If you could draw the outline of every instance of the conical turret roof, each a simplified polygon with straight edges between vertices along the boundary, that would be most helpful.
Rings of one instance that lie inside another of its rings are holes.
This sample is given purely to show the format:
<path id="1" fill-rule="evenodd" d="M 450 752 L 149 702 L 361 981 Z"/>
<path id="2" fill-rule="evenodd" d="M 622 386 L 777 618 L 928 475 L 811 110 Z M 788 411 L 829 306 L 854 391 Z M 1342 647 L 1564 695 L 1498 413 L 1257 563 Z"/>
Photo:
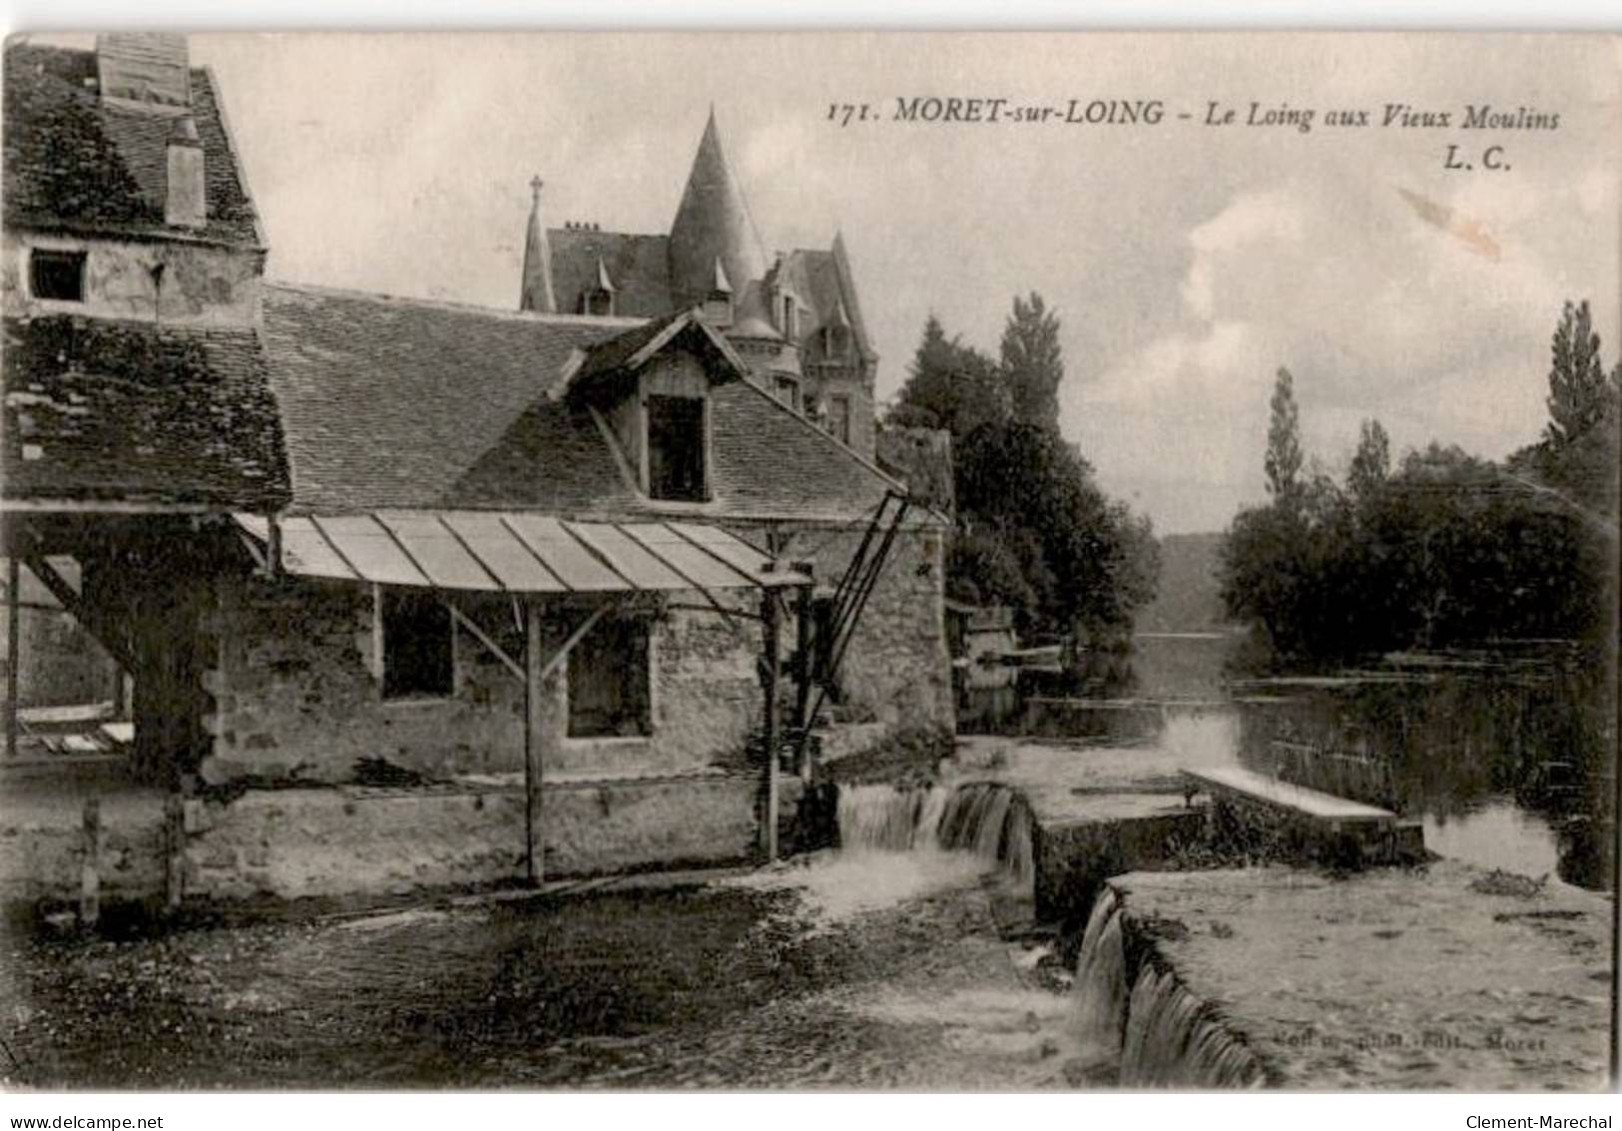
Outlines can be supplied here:
<path id="1" fill-rule="evenodd" d="M 767 260 L 742 191 L 725 152 L 712 107 L 670 235 L 671 290 L 679 306 L 702 302 L 716 282 L 715 264 L 719 260 L 731 285 L 742 293 L 750 282 L 765 276 Z"/>

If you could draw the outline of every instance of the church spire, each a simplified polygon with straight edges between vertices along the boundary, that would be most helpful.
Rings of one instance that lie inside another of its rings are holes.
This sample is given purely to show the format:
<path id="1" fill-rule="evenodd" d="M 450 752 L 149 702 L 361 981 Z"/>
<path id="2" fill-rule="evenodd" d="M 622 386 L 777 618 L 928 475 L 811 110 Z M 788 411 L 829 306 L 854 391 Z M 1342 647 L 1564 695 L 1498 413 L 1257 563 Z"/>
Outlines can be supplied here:
<path id="1" fill-rule="evenodd" d="M 528 221 L 522 275 L 520 310 L 544 313 L 556 313 L 556 304 L 551 274 L 551 254 L 545 226 L 541 216 L 540 199 L 544 181 L 536 175 L 529 184 L 532 190 L 532 207 Z"/>
<path id="2" fill-rule="evenodd" d="M 723 266 L 727 279 L 739 293 L 766 274 L 766 257 L 742 192 L 723 147 L 712 106 L 670 234 L 670 256 L 672 291 L 679 305 L 700 304 L 714 288 L 717 260 Z"/>

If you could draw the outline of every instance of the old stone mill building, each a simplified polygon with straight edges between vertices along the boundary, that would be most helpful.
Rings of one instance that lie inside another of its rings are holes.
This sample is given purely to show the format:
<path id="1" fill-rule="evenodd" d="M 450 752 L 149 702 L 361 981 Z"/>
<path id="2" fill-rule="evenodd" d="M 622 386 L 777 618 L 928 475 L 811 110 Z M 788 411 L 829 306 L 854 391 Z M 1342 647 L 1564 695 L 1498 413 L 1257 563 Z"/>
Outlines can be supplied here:
<path id="1" fill-rule="evenodd" d="M 16 632 L 8 632 L 3 879 L 6 899 L 202 897 L 336 895 L 757 859 L 775 850 L 777 823 L 807 779 L 878 749 L 938 750 L 951 741 L 952 701 L 943 620 L 943 520 L 874 463 L 873 354 L 845 244 L 767 257 L 712 112 L 667 234 L 624 234 L 587 222 L 550 226 L 537 178 L 514 311 L 277 283 L 265 278 L 268 248 L 212 74 L 190 66 L 182 36 L 103 35 L 92 52 L 14 43 L 5 58 L 3 531 L 11 602 L 27 579 L 44 587 L 122 670 L 129 697 L 96 716 L 77 746 L 17 707 L 18 674 L 31 661 Z"/>

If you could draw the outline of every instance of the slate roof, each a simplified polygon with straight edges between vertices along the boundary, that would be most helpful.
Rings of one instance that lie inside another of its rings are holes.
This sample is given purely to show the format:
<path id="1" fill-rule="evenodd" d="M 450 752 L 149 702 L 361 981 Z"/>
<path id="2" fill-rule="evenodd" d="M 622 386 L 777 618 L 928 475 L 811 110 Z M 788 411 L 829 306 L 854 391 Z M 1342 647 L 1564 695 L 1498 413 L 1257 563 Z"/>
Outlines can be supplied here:
<path id="1" fill-rule="evenodd" d="M 282 507 L 290 496 L 281 431 L 258 337 L 252 329 L 161 329 L 151 324 L 62 315 L 4 320 L 4 426 L 0 458 L 6 499 L 95 500 L 196 504 L 261 511 Z"/>
<path id="2" fill-rule="evenodd" d="M 842 303 L 847 322 L 864 357 L 875 361 L 850 272 L 841 237 L 836 237 L 832 250 L 796 249 L 789 254 L 778 269 L 786 273 L 791 288 L 813 312 L 805 327 L 802 343 L 810 346 L 809 360 L 821 360 L 821 341 L 811 341 L 817 330 L 835 320 L 836 314 Z"/>
<path id="3" fill-rule="evenodd" d="M 166 142 L 175 119 L 172 114 L 106 102 L 84 81 L 97 77 L 95 52 L 15 42 L 4 50 L 3 216 L 8 225 L 112 235 L 178 235 L 163 219 L 167 167 Z M 193 118 L 204 150 L 208 223 L 191 235 L 239 245 L 258 246 L 255 210 L 230 146 L 217 91 L 208 70 L 194 67 L 190 73 Z"/>
<path id="4" fill-rule="evenodd" d="M 715 280 L 714 264 L 719 259 L 737 292 L 741 294 L 747 283 L 764 277 L 768 262 L 741 185 L 728 158 L 712 108 L 670 231 L 669 276 L 673 297 L 684 306 L 704 301 Z"/>
<path id="5" fill-rule="evenodd" d="M 649 503 L 632 485 L 605 436 L 580 399 L 551 397 L 573 350 L 618 356 L 623 344 L 649 341 L 651 325 L 615 319 L 514 313 L 425 301 L 275 284 L 265 287 L 264 334 L 273 387 L 281 407 L 292 473 L 293 510 L 320 513 L 396 508 L 535 508 L 566 517 L 668 516 L 668 504 Z M 760 518 L 852 519 L 874 506 L 894 482 L 751 382 L 712 386 L 712 502 L 692 510 L 695 519 Z"/>
<path id="6" fill-rule="evenodd" d="M 553 287 L 559 313 L 579 313 L 581 297 L 598 286 L 598 260 L 602 261 L 615 289 L 615 313 L 627 317 L 657 317 L 675 310 L 669 283 L 669 237 L 661 235 L 645 235 L 572 228 L 548 229 Z"/>

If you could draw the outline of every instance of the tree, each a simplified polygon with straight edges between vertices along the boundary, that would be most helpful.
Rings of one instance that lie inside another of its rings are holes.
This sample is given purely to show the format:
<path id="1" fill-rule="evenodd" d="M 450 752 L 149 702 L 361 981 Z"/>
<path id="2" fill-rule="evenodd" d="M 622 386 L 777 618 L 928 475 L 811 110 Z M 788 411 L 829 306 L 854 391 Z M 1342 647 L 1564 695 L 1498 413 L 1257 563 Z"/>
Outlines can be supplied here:
<path id="1" fill-rule="evenodd" d="M 1571 444 L 1609 416 L 1616 401 L 1618 376 L 1607 379 L 1600 358 L 1600 338 L 1592 329 L 1589 303 L 1585 300 L 1578 304 L 1566 303 L 1552 341 L 1552 364 L 1549 376 L 1550 392 L 1547 401 L 1550 416 L 1545 438 L 1557 449 Z"/>
<path id="2" fill-rule="evenodd" d="M 1056 316 L 1047 310 L 1041 296 L 1033 291 L 1027 301 L 1016 296 L 1013 301 L 1013 310 L 1006 323 L 1000 349 L 1000 360 L 1004 380 L 1009 390 L 1012 415 L 1017 422 L 1058 429 L 1058 390 L 1063 378 L 1063 366 L 1059 335 L 1060 324 Z"/>
<path id="3" fill-rule="evenodd" d="M 1353 457 L 1347 479 L 1347 489 L 1360 504 L 1372 499 L 1390 473 L 1390 448 L 1388 435 L 1377 419 L 1366 419 L 1361 424 L 1359 445 Z"/>
<path id="4" fill-rule="evenodd" d="M 928 319 L 906 383 L 886 420 L 891 425 L 943 428 L 952 434 L 955 497 L 960 526 L 948 560 L 948 589 L 958 600 L 1005 603 L 1016 610 L 1022 631 L 1051 636 L 1082 633 L 1095 638 L 1129 628 L 1133 611 L 1152 597 L 1158 571 L 1158 549 L 1147 521 L 1103 496 L 1085 459 L 1059 433 L 1057 391 L 1064 372 L 1056 319 L 1034 292 L 1028 300 L 1016 299 L 1004 333 L 999 363 L 949 335 L 933 315 Z"/>
<path id="5" fill-rule="evenodd" d="M 1268 490 L 1276 502 L 1289 504 L 1296 498 L 1298 484 L 1297 480 L 1303 460 L 1299 439 L 1298 411 L 1293 393 L 1293 377 L 1287 369 L 1281 367 L 1278 371 L 1272 398 L 1268 445 L 1264 461 Z"/>
<path id="6" fill-rule="evenodd" d="M 924 334 L 909 370 L 909 377 L 887 419 L 889 425 L 940 428 L 951 432 L 956 442 L 982 424 L 1000 422 L 1009 418 L 1008 394 L 999 376 L 995 362 L 955 337 L 948 339 L 938 319 L 932 314 L 926 322 Z"/>

